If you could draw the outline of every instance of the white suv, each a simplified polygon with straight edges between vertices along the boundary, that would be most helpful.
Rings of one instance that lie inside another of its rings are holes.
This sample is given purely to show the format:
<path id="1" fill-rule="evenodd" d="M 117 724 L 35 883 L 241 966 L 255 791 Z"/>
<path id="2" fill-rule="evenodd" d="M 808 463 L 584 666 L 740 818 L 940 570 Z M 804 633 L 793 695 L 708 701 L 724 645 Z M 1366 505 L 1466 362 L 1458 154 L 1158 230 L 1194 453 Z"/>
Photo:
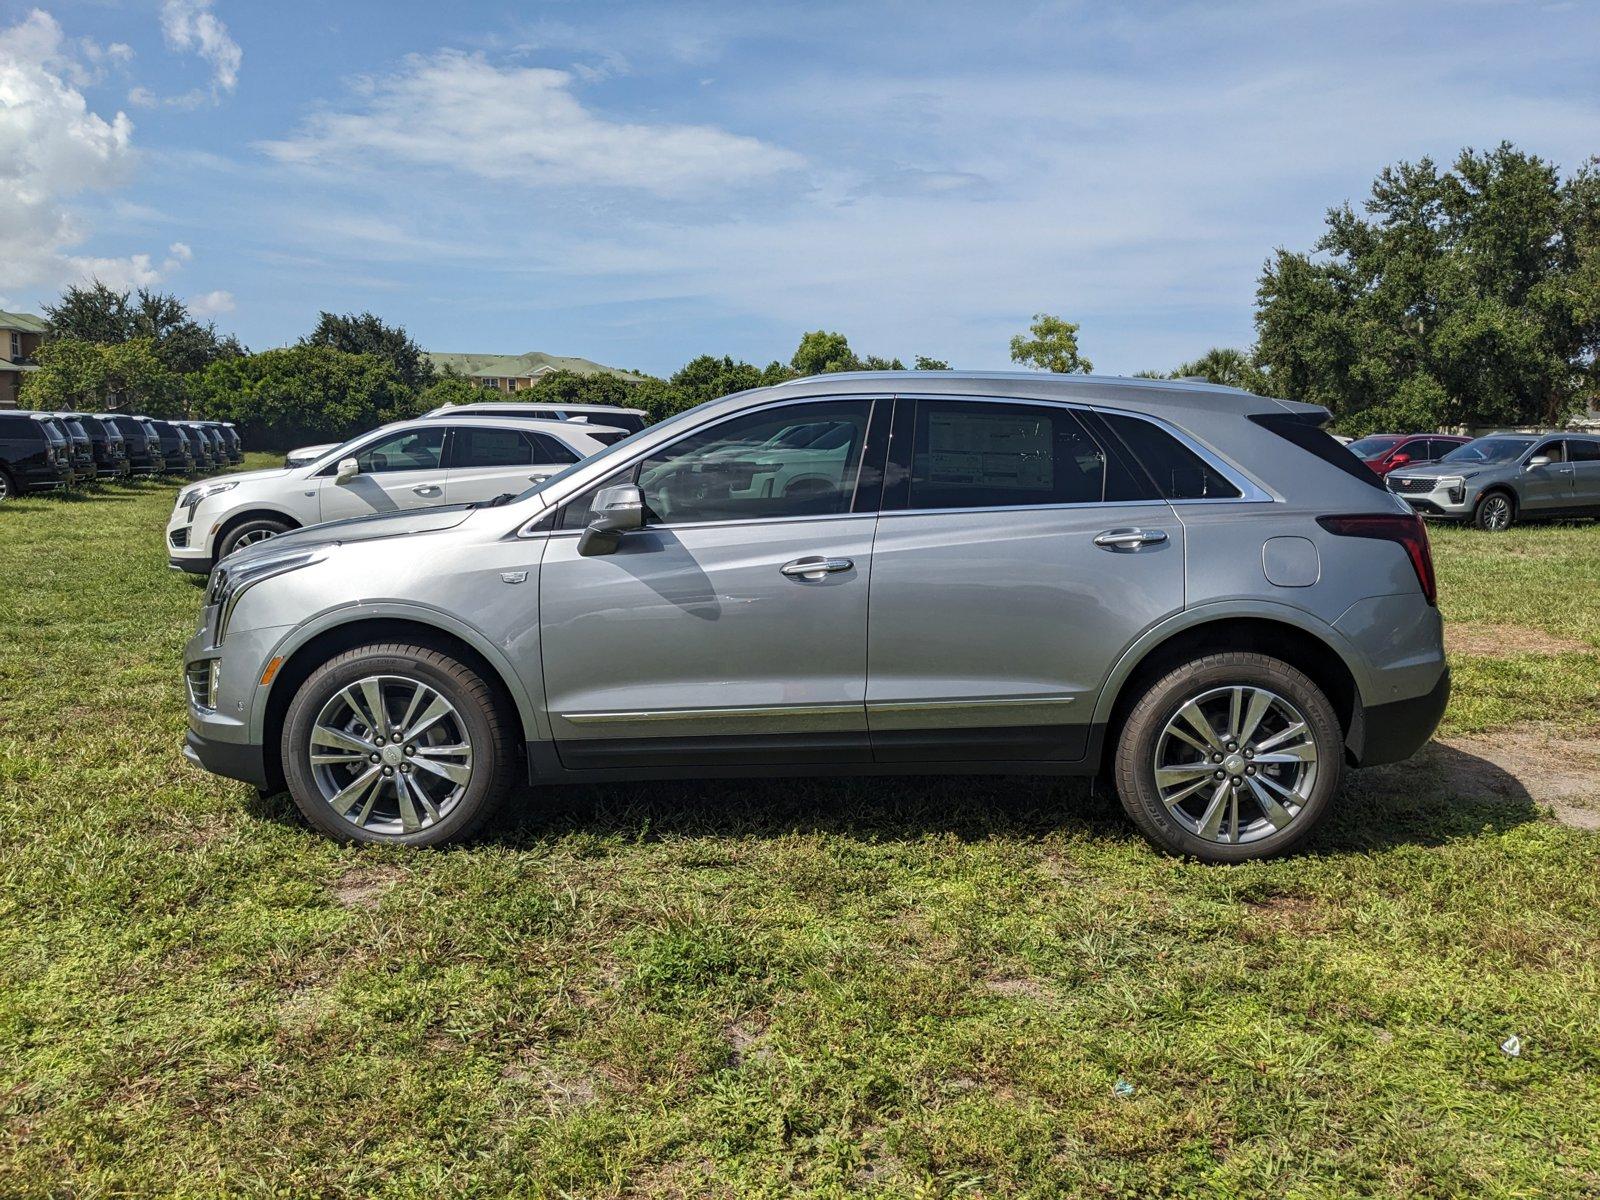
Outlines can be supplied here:
<path id="1" fill-rule="evenodd" d="M 414 420 L 388 425 L 331 448 L 306 465 L 233 474 L 200 481 L 180 492 L 167 527 L 169 566 L 203 575 L 235 549 L 293 529 L 341 519 L 449 504 L 485 501 L 515 493 L 605 448 L 581 422 L 463 416 L 459 418 Z"/>

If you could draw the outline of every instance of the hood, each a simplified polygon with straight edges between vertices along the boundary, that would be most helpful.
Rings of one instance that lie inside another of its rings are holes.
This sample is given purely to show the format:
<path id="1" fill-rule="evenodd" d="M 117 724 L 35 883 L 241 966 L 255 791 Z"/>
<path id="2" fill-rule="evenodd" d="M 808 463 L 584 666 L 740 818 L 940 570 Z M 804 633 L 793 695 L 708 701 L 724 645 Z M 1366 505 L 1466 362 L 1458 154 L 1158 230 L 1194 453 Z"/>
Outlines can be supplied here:
<path id="1" fill-rule="evenodd" d="M 274 555 L 282 551 L 444 531 L 459 525 L 474 511 L 473 506 L 462 504 L 408 510 L 352 518 L 320 524 L 289 532 L 238 551 L 228 557 L 228 563 L 249 561 L 254 558 Z"/>
<path id="2" fill-rule="evenodd" d="M 1487 470 L 1497 469 L 1505 464 L 1461 463 L 1436 463 L 1407 465 L 1390 472 L 1392 478 L 1436 478 L 1452 476 L 1469 476 Z"/>
<path id="3" fill-rule="evenodd" d="M 241 484 L 272 480 L 283 477 L 290 472 L 282 468 L 274 468 L 226 474 L 222 476 L 208 477 L 186 486 L 182 491 L 187 492 L 197 487 L 203 487 L 211 484 L 225 482 Z"/>

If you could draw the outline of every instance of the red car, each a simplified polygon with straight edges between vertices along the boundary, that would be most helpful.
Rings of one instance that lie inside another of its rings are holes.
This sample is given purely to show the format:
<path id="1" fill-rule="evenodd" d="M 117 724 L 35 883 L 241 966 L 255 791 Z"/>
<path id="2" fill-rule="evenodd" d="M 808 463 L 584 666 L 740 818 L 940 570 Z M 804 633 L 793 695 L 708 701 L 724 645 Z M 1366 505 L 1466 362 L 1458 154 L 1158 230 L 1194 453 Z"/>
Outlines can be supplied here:
<path id="1" fill-rule="evenodd" d="M 1373 434 L 1350 443 L 1346 448 L 1362 459 L 1377 475 L 1383 476 L 1400 467 L 1435 462 L 1451 451 L 1473 440 L 1467 437 L 1439 434 L 1415 434 L 1411 435 Z"/>

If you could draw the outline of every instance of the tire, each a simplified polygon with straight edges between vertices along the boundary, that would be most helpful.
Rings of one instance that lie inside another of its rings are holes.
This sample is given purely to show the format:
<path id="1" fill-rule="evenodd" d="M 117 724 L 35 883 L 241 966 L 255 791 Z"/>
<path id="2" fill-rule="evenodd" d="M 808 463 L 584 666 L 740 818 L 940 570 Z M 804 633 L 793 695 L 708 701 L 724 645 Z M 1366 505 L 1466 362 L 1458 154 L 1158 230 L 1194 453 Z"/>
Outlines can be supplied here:
<path id="1" fill-rule="evenodd" d="M 284 775 L 295 804 L 313 828 L 341 842 L 434 846 L 469 838 L 492 816 L 512 788 L 518 761 L 518 741 L 489 684 L 476 671 L 444 653 L 418 645 L 389 643 L 363 646 L 342 653 L 316 669 L 299 688 L 287 711 L 280 745 Z M 392 734 L 396 723 L 408 717 L 417 737 L 394 736 L 380 743 L 369 690 L 376 679 Z M 431 717 L 440 699 L 449 709 L 448 715 Z M 426 759 L 452 774 L 447 778 L 426 767 Z M 336 762 L 311 762 L 314 752 Z"/>
<path id="2" fill-rule="evenodd" d="M 1115 754 L 1115 783 L 1123 807 L 1146 838 L 1159 849 L 1207 862 L 1234 863 L 1283 854 L 1303 842 L 1319 825 L 1340 785 L 1343 763 L 1343 734 L 1334 708 L 1322 690 L 1305 674 L 1281 660 L 1252 652 L 1230 651 L 1209 655 L 1183 664 L 1151 684 L 1136 701 L 1123 726 Z M 1193 702 L 1217 739 L 1203 755 L 1198 746 L 1209 741 L 1182 713 Z M 1235 722 L 1249 729 L 1252 715 L 1256 720 L 1248 742 L 1230 742 L 1223 728 Z M 1233 694 L 1239 692 L 1239 716 L 1233 717 Z M 1302 730 L 1293 734 L 1294 718 L 1299 718 Z"/>
<path id="3" fill-rule="evenodd" d="M 219 561 L 243 545 L 254 544 L 288 531 L 293 527 L 285 521 L 271 518 L 251 518 L 230 529 L 219 543 L 216 556 Z"/>
<path id="4" fill-rule="evenodd" d="M 8 471 L 0 466 L 0 504 L 21 495 L 20 490 Z"/>
<path id="5" fill-rule="evenodd" d="M 1517 520 L 1517 506 L 1514 497 L 1503 491 L 1490 491 L 1481 496 L 1474 509 L 1473 523 L 1478 529 L 1492 533 L 1503 532 L 1511 527 Z"/>

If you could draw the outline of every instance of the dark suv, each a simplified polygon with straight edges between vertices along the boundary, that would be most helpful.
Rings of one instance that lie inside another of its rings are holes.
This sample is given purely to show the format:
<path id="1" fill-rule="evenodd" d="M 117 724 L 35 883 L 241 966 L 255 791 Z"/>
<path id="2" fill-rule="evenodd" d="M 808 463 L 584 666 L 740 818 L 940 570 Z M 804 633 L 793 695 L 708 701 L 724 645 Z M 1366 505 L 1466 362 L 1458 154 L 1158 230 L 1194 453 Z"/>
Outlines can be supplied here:
<path id="1" fill-rule="evenodd" d="M 33 490 L 63 487 L 71 477 L 68 446 L 58 429 L 42 420 L 33 412 L 0 412 L 0 502 Z"/>
<path id="2" fill-rule="evenodd" d="M 164 469 L 165 464 L 158 432 L 148 418 L 135 415 L 113 414 L 102 414 L 99 419 L 104 423 L 114 428 L 122 435 L 126 449 L 126 457 L 131 474 L 148 475 L 160 474 Z"/>
<path id="3" fill-rule="evenodd" d="M 108 424 L 97 414 L 79 412 L 68 414 L 69 419 L 78 423 L 85 431 L 89 437 L 98 475 L 103 478 L 122 478 L 132 473 L 128 462 L 125 440 L 120 430 Z"/>
<path id="4" fill-rule="evenodd" d="M 165 420 L 152 420 L 151 423 L 157 433 L 164 458 L 164 474 L 190 474 L 198 468 L 188 433 L 178 424 Z"/>
<path id="5" fill-rule="evenodd" d="M 92 481 L 99 475 L 92 440 L 86 428 L 72 413 L 49 413 L 66 432 L 70 442 L 71 461 L 76 482 Z"/>

